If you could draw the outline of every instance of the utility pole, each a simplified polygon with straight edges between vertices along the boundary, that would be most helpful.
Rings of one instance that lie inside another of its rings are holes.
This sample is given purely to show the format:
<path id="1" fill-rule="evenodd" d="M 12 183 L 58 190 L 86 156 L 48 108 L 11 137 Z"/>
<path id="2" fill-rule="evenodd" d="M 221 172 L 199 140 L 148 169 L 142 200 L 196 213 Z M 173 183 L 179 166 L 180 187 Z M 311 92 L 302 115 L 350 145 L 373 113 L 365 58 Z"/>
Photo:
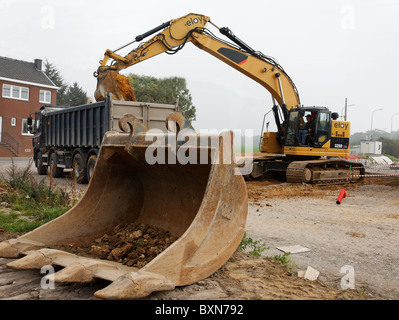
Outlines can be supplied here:
<path id="1" fill-rule="evenodd" d="M 342 116 L 340 117 L 344 119 L 344 121 L 347 121 L 347 111 L 348 107 L 353 106 L 355 106 L 355 104 L 348 105 L 347 102 L 347 100 L 349 99 L 345 98 L 345 104 L 344 108 L 340 110 L 342 114 L 342 111 L 344 109 L 344 116 Z"/>

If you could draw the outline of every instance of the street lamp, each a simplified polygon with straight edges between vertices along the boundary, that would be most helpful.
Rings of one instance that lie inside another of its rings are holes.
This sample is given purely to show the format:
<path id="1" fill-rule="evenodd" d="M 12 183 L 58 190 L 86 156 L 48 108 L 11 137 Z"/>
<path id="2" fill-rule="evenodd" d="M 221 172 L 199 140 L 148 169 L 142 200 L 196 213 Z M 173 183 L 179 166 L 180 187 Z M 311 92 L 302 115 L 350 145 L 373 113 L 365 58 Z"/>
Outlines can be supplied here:
<path id="1" fill-rule="evenodd" d="M 399 115 L 399 113 L 396 113 L 392 115 L 391 120 L 391 140 L 393 138 L 392 133 L 393 123 L 393 119 L 395 115 Z"/>
<path id="2" fill-rule="evenodd" d="M 355 104 L 348 105 L 347 102 L 347 98 L 345 98 L 345 105 L 341 111 L 341 115 L 343 113 L 343 109 L 344 111 L 345 109 L 344 116 L 341 116 L 341 118 L 344 118 L 344 121 L 347 121 L 347 107 L 351 106 L 355 106 Z"/>
<path id="3" fill-rule="evenodd" d="M 377 109 L 372 111 L 371 122 L 371 132 L 373 129 L 373 118 L 374 112 L 384 110 L 381 108 L 379 109 Z"/>

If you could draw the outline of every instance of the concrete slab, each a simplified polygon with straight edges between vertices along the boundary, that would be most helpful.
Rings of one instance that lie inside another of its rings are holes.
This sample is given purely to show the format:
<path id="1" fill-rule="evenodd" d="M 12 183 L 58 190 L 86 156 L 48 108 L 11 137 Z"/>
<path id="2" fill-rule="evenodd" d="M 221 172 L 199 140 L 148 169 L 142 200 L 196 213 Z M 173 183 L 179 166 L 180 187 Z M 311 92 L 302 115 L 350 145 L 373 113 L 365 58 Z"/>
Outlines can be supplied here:
<path id="1" fill-rule="evenodd" d="M 293 246 L 289 246 L 275 247 L 279 250 L 287 253 L 288 252 L 292 254 L 297 253 L 301 253 L 310 251 L 310 249 L 305 247 L 303 247 L 299 245 L 291 245 Z"/>

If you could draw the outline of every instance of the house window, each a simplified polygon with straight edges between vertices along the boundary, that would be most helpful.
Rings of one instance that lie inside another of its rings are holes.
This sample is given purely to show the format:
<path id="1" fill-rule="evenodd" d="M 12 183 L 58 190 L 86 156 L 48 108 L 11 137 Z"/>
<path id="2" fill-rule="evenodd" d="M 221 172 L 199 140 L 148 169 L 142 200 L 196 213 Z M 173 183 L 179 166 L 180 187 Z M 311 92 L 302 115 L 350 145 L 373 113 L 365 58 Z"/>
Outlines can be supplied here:
<path id="1" fill-rule="evenodd" d="M 5 84 L 3 84 L 2 97 L 20 100 L 29 101 L 29 88 Z"/>
<path id="2" fill-rule="evenodd" d="M 11 126 L 16 126 L 16 118 L 11 118 Z"/>
<path id="3" fill-rule="evenodd" d="M 21 87 L 19 88 L 21 88 L 20 95 L 20 96 L 22 100 L 27 100 L 28 102 L 29 98 L 29 88 Z"/>
<path id="4" fill-rule="evenodd" d="M 2 97 L 11 97 L 11 86 L 6 84 L 3 84 L 3 85 Z"/>
<path id="5" fill-rule="evenodd" d="M 31 134 L 28 130 L 28 126 L 27 119 L 22 119 L 22 135 L 32 136 L 34 134 Z M 33 128 L 34 124 L 34 122 L 32 125 Z"/>
<path id="6" fill-rule="evenodd" d="M 40 89 L 40 93 L 39 102 L 42 103 L 50 104 L 51 102 L 51 91 L 41 90 Z"/>

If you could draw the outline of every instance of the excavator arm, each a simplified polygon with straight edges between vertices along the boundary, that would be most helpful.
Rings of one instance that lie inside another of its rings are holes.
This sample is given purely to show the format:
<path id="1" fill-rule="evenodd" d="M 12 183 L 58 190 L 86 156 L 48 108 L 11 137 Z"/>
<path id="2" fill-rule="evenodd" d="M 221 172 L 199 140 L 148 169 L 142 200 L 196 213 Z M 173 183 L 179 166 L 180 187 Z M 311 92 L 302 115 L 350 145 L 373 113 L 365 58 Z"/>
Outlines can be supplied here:
<path id="1" fill-rule="evenodd" d="M 183 48 L 189 41 L 199 48 L 209 53 L 260 84 L 270 92 L 273 98 L 282 109 L 284 120 L 286 119 L 288 110 L 300 105 L 299 95 L 293 82 L 283 69 L 274 59 L 252 49 L 236 36 L 227 28 L 220 28 L 216 27 L 207 16 L 192 13 L 180 18 L 169 21 L 143 34 L 136 37 L 134 41 L 114 51 L 106 50 L 104 57 L 95 75 L 98 79 L 95 97 L 97 101 L 103 100 L 108 92 L 113 98 L 119 100 L 135 100 L 134 93 L 126 77 L 119 74 L 120 71 L 162 53 L 174 54 Z M 162 31 L 139 45 L 125 56 L 118 55 L 116 51 L 141 40 L 159 31 Z M 224 35 L 231 40 L 233 44 L 218 38 L 205 27 L 208 22 L 217 28 Z M 113 60 L 111 64 L 107 65 L 109 59 Z"/>

